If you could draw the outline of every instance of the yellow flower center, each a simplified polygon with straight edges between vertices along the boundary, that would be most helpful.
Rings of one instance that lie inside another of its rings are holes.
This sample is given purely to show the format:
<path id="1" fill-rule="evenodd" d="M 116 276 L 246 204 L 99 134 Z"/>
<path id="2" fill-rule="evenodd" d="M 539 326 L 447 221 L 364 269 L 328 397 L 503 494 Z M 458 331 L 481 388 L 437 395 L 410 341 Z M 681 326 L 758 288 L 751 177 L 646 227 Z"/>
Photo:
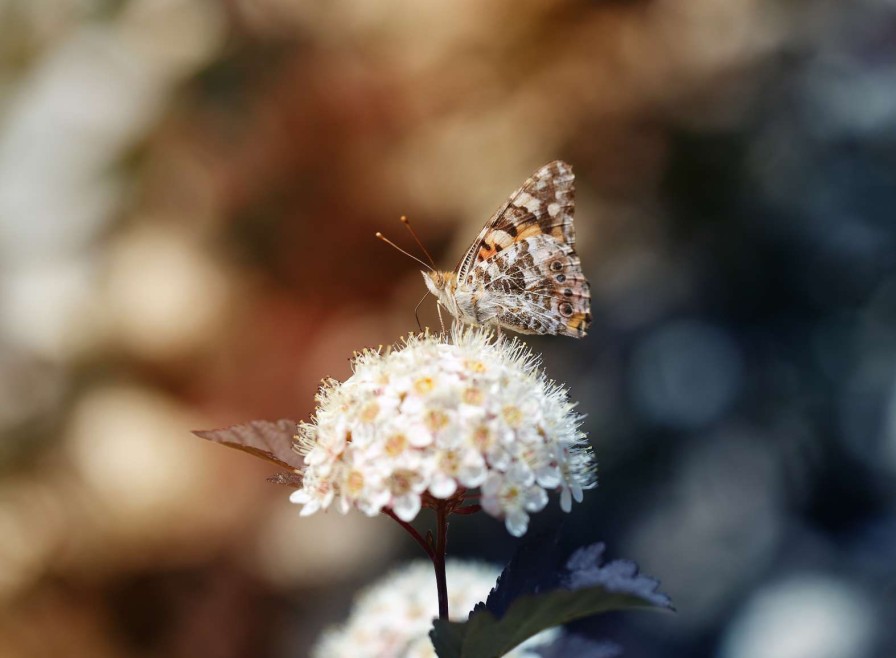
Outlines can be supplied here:
<path id="1" fill-rule="evenodd" d="M 434 388 L 434 383 L 432 377 L 424 377 L 417 379 L 414 383 L 414 389 L 418 394 L 423 395 L 430 393 Z"/>
<path id="2" fill-rule="evenodd" d="M 407 437 L 403 434 L 400 433 L 391 435 L 386 441 L 385 448 L 386 453 L 391 457 L 396 457 L 404 452 L 407 447 L 408 443 Z"/>
<path id="3" fill-rule="evenodd" d="M 492 444 L 492 434 L 490 430 L 487 426 L 482 425 L 474 430 L 472 437 L 472 444 L 482 452 L 485 452 L 488 447 Z"/>
<path id="4" fill-rule="evenodd" d="M 515 427 L 519 426 L 522 422 L 524 417 L 522 411 L 517 407 L 513 405 L 506 405 L 503 410 L 503 416 L 508 425 Z"/>
<path id="5" fill-rule="evenodd" d="M 346 480 L 347 493 L 352 496 L 357 496 L 362 491 L 364 484 L 364 477 L 362 473 L 355 470 L 350 473 Z"/>
<path id="6" fill-rule="evenodd" d="M 448 415 L 439 410 L 429 410 L 426 415 L 426 422 L 427 428 L 434 432 L 443 428 L 448 424 L 449 420 Z"/>
<path id="7" fill-rule="evenodd" d="M 520 497 L 521 493 L 518 487 L 512 486 L 506 489 L 500 496 L 505 505 L 509 505 L 515 501 Z"/>
<path id="8" fill-rule="evenodd" d="M 486 372 L 487 366 L 482 361 L 469 359 L 465 361 L 465 365 L 468 370 L 475 374 L 482 374 Z"/>
<path id="9" fill-rule="evenodd" d="M 482 390 L 476 387 L 468 387 L 463 393 L 463 399 L 466 404 L 473 405 L 481 405 L 484 399 L 484 394 Z"/>
<path id="10" fill-rule="evenodd" d="M 460 464 L 459 456 L 456 450 L 450 450 L 445 452 L 440 456 L 439 463 L 441 470 L 450 474 L 454 474 L 458 472 Z"/>
<path id="11" fill-rule="evenodd" d="M 389 480 L 390 490 L 393 495 L 399 496 L 411 491 L 411 485 L 413 481 L 417 476 L 416 472 L 405 469 L 399 469 L 392 473 Z"/>
<path id="12" fill-rule="evenodd" d="M 367 423 L 373 422 L 377 418 L 380 409 L 378 404 L 372 400 L 362 408 L 360 415 L 361 421 Z"/>

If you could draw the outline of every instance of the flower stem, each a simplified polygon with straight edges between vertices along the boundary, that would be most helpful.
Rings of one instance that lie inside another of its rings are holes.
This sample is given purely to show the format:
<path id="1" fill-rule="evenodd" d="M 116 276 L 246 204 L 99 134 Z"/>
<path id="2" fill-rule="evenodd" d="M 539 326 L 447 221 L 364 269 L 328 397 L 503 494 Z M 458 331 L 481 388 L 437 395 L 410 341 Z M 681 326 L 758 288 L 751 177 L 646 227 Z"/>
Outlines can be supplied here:
<path id="1" fill-rule="evenodd" d="M 435 550 L 432 558 L 435 571 L 438 594 L 439 619 L 447 621 L 449 617 L 446 571 L 446 564 L 448 517 L 447 506 L 444 501 L 439 501 L 436 507 L 437 523 L 437 533 Z"/>
<path id="2" fill-rule="evenodd" d="M 431 560 L 435 563 L 436 559 L 435 553 L 433 549 L 426 540 L 413 526 L 397 517 L 391 509 L 384 509 L 382 512 L 394 520 L 407 532 L 412 536 L 423 549 Z"/>
<path id="3" fill-rule="evenodd" d="M 391 509 L 384 509 L 383 513 L 393 519 L 407 532 L 412 536 L 423 549 L 433 563 L 436 579 L 438 596 L 439 618 L 445 620 L 449 619 L 446 570 L 447 536 L 449 510 L 446 502 L 439 500 L 435 506 L 437 520 L 436 539 L 434 543 L 430 534 L 429 541 L 420 534 L 413 526 L 397 517 Z"/>

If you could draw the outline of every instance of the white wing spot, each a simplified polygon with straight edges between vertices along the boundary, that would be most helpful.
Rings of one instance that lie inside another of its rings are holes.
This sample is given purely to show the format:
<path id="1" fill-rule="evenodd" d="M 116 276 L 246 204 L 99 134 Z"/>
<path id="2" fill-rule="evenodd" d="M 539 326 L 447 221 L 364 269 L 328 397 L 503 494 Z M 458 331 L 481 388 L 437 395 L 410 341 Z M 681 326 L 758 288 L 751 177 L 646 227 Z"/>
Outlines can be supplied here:
<path id="1" fill-rule="evenodd" d="M 554 219 L 559 213 L 561 209 L 559 203 L 550 203 L 547 207 L 548 214 Z"/>
<path id="2" fill-rule="evenodd" d="M 492 237 L 493 243 L 505 248 L 513 243 L 513 239 L 510 234 L 502 230 L 495 229 L 492 233 Z"/>
<path id="3" fill-rule="evenodd" d="M 541 201 L 527 193 L 523 192 L 515 199 L 514 204 L 526 208 L 529 212 L 534 213 L 540 209 L 542 205 Z"/>

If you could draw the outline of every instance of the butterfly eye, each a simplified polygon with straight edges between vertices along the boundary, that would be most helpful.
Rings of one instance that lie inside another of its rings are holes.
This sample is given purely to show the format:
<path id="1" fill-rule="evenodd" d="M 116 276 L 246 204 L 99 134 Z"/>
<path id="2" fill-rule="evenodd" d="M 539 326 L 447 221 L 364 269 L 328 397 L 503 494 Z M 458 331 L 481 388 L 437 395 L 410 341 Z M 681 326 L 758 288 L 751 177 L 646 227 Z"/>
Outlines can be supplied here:
<path id="1" fill-rule="evenodd" d="M 566 278 L 566 276 L 562 274 L 559 274 L 555 277 L 557 282 L 561 283 L 565 282 Z"/>
<path id="2" fill-rule="evenodd" d="M 561 271 L 563 269 L 563 265 L 560 260 L 556 260 L 551 263 L 550 267 L 552 271 L 557 272 Z"/>
<path id="3" fill-rule="evenodd" d="M 565 303 L 560 304 L 559 309 L 560 313 L 565 316 L 570 316 L 573 312 L 573 308 L 571 304 L 567 302 L 563 302 Z"/>

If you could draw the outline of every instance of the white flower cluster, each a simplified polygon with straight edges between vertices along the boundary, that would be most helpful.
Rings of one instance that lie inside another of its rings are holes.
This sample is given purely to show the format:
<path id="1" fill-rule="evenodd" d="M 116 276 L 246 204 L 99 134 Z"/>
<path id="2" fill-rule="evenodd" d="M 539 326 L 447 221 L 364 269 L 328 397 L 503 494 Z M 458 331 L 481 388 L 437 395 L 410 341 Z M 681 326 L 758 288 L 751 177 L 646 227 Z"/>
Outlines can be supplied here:
<path id="1" fill-rule="evenodd" d="M 312 658 L 437 658 L 428 634 L 434 617 L 438 615 L 435 583 L 432 564 L 426 561 L 418 561 L 392 573 L 359 595 L 354 604 L 350 617 L 346 623 L 326 631 L 311 652 Z M 446 567 L 447 578 L 451 584 L 449 591 L 449 608 L 453 621 L 463 621 L 476 603 L 484 600 L 495 583 L 499 570 L 486 564 L 448 560 Z M 560 632 L 558 629 L 548 629 L 504 655 L 509 658 L 537 658 L 539 654 L 531 650 L 554 641 Z"/>
<path id="2" fill-rule="evenodd" d="M 334 505 L 344 513 L 354 506 L 370 516 L 389 508 L 401 520 L 412 521 L 428 497 L 447 500 L 462 490 L 480 488 L 482 509 L 505 522 L 508 532 L 520 537 L 528 527 L 529 513 L 540 511 L 548 502 L 547 490 L 561 490 L 561 508 L 568 512 L 574 499 L 581 502 L 583 489 L 594 486 L 594 460 L 579 428 L 581 417 L 575 413 L 564 388 L 544 378 L 537 357 L 516 339 L 495 338 L 480 329 L 457 329 L 448 336 L 412 336 L 399 348 L 383 352 L 367 351 L 354 358 L 353 374 L 346 382 L 326 381 L 317 399 L 318 407 L 313 421 L 299 426 L 300 450 L 304 455 L 303 487 L 292 494 L 291 501 L 302 505 L 303 516 Z"/>

